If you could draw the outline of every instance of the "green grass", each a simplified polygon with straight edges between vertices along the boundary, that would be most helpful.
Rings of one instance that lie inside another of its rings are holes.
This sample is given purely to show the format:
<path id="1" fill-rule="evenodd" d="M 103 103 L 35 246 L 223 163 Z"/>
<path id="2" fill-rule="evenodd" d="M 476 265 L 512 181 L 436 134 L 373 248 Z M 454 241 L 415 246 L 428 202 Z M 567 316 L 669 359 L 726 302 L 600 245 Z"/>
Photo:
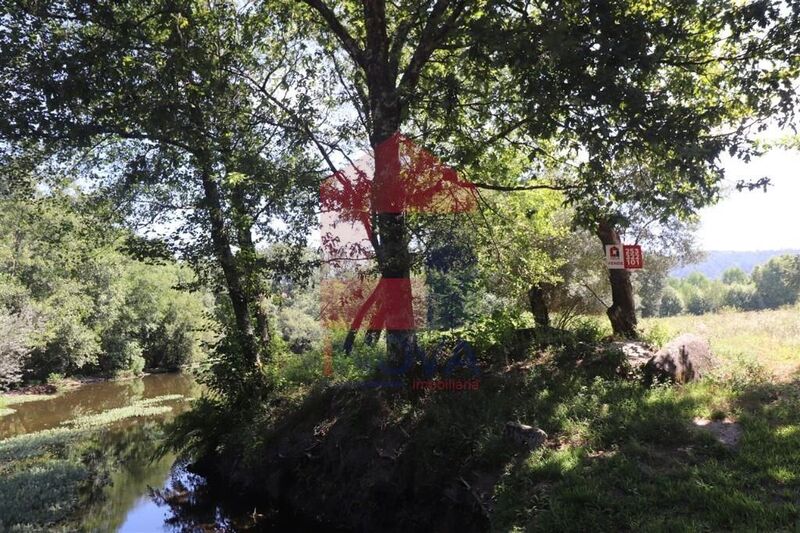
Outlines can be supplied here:
<path id="1" fill-rule="evenodd" d="M 652 337 L 667 339 L 686 330 L 708 335 L 724 365 L 701 381 L 685 386 L 648 386 L 615 377 L 605 362 L 609 354 L 595 353 L 590 344 L 578 343 L 561 349 L 531 350 L 531 359 L 519 369 L 485 374 L 479 391 L 466 393 L 384 394 L 373 391 L 335 391 L 305 386 L 305 397 L 289 397 L 292 383 L 306 377 L 289 363 L 283 368 L 296 372 L 287 382 L 284 413 L 268 409 L 246 416 L 247 424 L 230 432 L 233 440 L 222 442 L 232 456 L 251 472 L 280 466 L 261 464 L 286 430 L 307 448 L 308 442 L 302 438 L 336 419 L 336 437 L 321 440 L 315 454 L 341 458 L 340 448 L 349 453 L 328 470 L 310 462 L 290 472 L 308 492 L 291 496 L 332 517 L 348 501 L 369 501 L 368 487 L 374 478 L 391 479 L 399 495 L 431 489 L 431 502 L 443 497 L 430 487 L 452 487 L 454 480 L 465 480 L 486 497 L 492 531 L 799 531 L 800 519 L 800 375 L 791 369 L 798 363 L 798 310 L 784 310 L 647 320 L 643 322 Z M 547 446 L 531 453 L 514 447 L 503 436 L 504 423 L 516 420 L 541 427 L 550 435 Z M 697 417 L 737 421 L 743 433 L 738 447 L 731 451 L 692 423 Z M 420 498 L 396 501 L 399 519 L 408 514 L 420 520 L 436 520 L 444 511 Z M 375 444 L 388 440 L 390 435 L 405 435 L 408 441 L 398 461 L 374 460 Z M 208 426 L 217 438 L 229 418 L 219 417 Z M 770 379 L 775 372 L 782 380 Z"/>
<path id="2" fill-rule="evenodd" d="M 800 320 L 798 308 L 755 312 L 725 312 L 711 315 L 662 318 L 643 321 L 645 331 L 664 340 L 687 330 L 708 336 L 722 363 L 721 368 L 706 380 L 683 387 L 660 387 L 650 390 L 619 382 L 595 381 L 581 391 L 550 392 L 558 395 L 558 406 L 551 417 L 542 417 L 542 406 L 532 401 L 517 409 L 537 414 L 558 436 L 561 445 L 532 454 L 519 463 L 509 463 L 495 491 L 494 530 L 503 531 L 800 531 Z M 742 426 L 742 438 L 737 449 L 727 450 L 706 433 L 692 428 L 694 417 L 734 419 Z"/>
<path id="3" fill-rule="evenodd" d="M 691 315 L 645 319 L 641 324 L 645 332 L 661 331 L 659 336 L 669 338 L 679 333 L 692 332 L 707 336 L 710 340 L 713 350 L 721 357 L 728 360 L 743 358 L 755 360 L 776 376 L 783 379 L 789 378 L 800 370 L 800 307 L 773 310 L 753 311 L 749 312 L 727 311 L 697 316 Z"/>

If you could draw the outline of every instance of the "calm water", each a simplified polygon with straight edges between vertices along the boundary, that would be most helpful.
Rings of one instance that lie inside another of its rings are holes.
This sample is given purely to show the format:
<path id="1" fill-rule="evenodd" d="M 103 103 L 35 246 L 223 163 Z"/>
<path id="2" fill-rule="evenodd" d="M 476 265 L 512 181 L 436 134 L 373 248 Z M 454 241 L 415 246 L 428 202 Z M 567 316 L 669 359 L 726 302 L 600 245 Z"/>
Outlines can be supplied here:
<path id="1" fill-rule="evenodd" d="M 200 391 L 199 387 L 190 376 L 183 374 L 154 374 L 138 379 L 87 384 L 49 399 L 13 405 L 14 413 L 0 417 L 0 439 L 56 427 L 62 423 L 80 416 L 100 413 L 110 409 L 128 406 L 136 401 L 166 395 L 179 394 L 189 398 L 197 397 Z M 173 407 L 173 411 L 179 411 L 186 408 L 188 402 L 178 401 L 163 404 Z"/>
<path id="2" fill-rule="evenodd" d="M 320 531 L 321 525 L 275 509 L 257 509 L 250 503 L 232 500 L 227 495 L 216 492 L 202 478 L 187 471 L 186 465 L 172 454 L 153 460 L 159 443 L 158 436 L 164 424 L 191 406 L 191 401 L 176 400 L 158 404 L 172 406 L 172 412 L 163 415 L 126 419 L 108 428 L 98 430 L 92 437 L 103 451 L 102 459 L 113 465 L 111 477 L 104 487 L 102 496 L 90 504 L 87 511 L 79 519 L 82 531 L 152 533 L 163 531 L 271 531 L 291 532 Z M 88 384 L 50 399 L 13 405 L 16 412 L 0 418 L 0 439 L 55 427 L 68 420 L 130 405 L 134 402 L 160 396 L 177 394 L 189 398 L 197 398 L 202 390 L 189 376 L 178 374 L 157 374 L 134 380 Z"/>
<path id="3" fill-rule="evenodd" d="M 163 403 L 173 408 L 171 412 L 163 415 L 129 419 L 97 432 L 92 438 L 98 441 L 108 460 L 116 465 L 101 498 L 92 504 L 81 520 L 83 528 L 88 531 L 123 531 L 139 533 L 162 531 L 185 530 L 184 525 L 174 519 L 173 513 L 160 494 L 174 489 L 176 480 L 184 487 L 198 486 L 202 480 L 192 478 L 171 454 L 153 461 L 158 442 L 155 438 L 163 424 L 192 404 L 186 400 L 176 400 Z M 56 427 L 68 420 L 130 405 L 136 401 L 167 395 L 179 394 L 187 398 L 199 397 L 200 388 L 189 376 L 180 374 L 156 374 L 133 380 L 88 384 L 49 399 L 13 405 L 14 413 L 0 418 L 0 439 Z"/>

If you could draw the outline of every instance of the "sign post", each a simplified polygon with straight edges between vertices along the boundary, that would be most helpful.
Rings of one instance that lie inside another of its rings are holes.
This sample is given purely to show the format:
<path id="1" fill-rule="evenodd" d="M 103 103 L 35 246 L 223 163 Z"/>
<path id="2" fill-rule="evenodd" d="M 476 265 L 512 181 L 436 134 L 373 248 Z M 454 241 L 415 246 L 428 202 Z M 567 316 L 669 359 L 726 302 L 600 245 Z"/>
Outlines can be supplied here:
<path id="1" fill-rule="evenodd" d="M 607 267 L 610 269 L 624 269 L 624 262 L 623 245 L 619 244 L 619 245 L 612 244 L 612 245 L 605 245 Z"/>
<path id="2" fill-rule="evenodd" d="M 640 245 L 632 245 L 612 244 L 605 246 L 607 268 L 612 269 L 621 269 L 634 270 L 643 268 L 643 255 Z"/>

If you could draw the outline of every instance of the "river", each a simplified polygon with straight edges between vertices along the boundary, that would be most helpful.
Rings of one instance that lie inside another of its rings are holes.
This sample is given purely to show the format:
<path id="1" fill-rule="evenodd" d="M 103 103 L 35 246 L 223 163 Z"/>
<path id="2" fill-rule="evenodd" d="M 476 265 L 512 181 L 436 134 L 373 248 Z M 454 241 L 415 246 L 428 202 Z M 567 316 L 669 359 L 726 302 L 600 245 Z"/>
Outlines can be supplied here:
<path id="1" fill-rule="evenodd" d="M 185 529 L 185 521 L 191 518 L 176 517 L 176 512 L 164 502 L 163 493 L 177 490 L 191 491 L 202 483 L 201 479 L 187 472 L 183 463 L 177 461 L 173 454 L 152 460 L 157 444 L 150 436 L 174 416 L 190 407 L 192 399 L 199 395 L 200 387 L 186 374 L 157 374 L 130 380 L 89 383 L 46 399 L 12 405 L 15 413 L 0 417 L 0 440 L 10 437 L 55 428 L 70 420 L 129 406 L 136 402 L 169 395 L 176 398 L 162 403 L 172 408 L 170 412 L 152 416 L 127 419 L 97 432 L 101 446 L 117 464 L 103 490 L 103 496 L 90 504 L 79 519 L 82 529 L 89 531 L 119 531 L 139 533 Z M 211 516 L 216 515 L 222 521 L 219 513 L 211 507 Z"/>
<path id="2" fill-rule="evenodd" d="M 171 454 L 159 456 L 156 452 L 160 444 L 161 428 L 178 414 L 188 409 L 201 392 L 201 387 L 186 374 L 155 374 L 132 380 L 89 383 L 48 398 L 12 404 L 13 413 L 0 416 L 0 446 L 4 439 L 65 427 L 78 420 L 96 420 L 97 416 L 118 413 L 126 408 L 159 405 L 157 412 L 151 409 L 146 416 L 129 416 L 91 428 L 88 437 L 95 455 L 88 460 L 104 465 L 110 474 L 98 480 L 88 496 L 83 495 L 77 516 L 69 516 L 69 530 L 106 532 L 151 533 L 162 531 L 272 531 L 292 532 L 320 530 L 320 524 L 287 511 L 239 500 L 207 484 L 203 478 L 189 472 L 184 461 Z M 32 514 L 42 502 L 35 500 L 27 504 Z M 5 495 L 0 493 L 0 510 Z M 5 517 L 0 516 L 0 531 Z"/>

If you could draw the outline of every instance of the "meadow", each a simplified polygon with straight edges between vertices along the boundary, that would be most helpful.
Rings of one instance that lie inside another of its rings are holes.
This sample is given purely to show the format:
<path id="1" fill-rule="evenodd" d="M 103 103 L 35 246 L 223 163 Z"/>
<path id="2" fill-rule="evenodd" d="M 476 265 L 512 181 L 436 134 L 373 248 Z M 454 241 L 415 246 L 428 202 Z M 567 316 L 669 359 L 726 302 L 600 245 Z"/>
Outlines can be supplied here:
<path id="1" fill-rule="evenodd" d="M 800 305 L 773 310 L 748 311 L 724 310 L 715 313 L 700 315 L 684 315 L 669 317 L 645 319 L 641 321 L 642 328 L 648 337 L 662 342 L 680 333 L 690 332 L 699 334 L 708 338 L 715 353 L 725 362 L 741 360 L 749 360 L 762 366 L 778 380 L 786 380 L 796 376 L 800 367 Z"/>

